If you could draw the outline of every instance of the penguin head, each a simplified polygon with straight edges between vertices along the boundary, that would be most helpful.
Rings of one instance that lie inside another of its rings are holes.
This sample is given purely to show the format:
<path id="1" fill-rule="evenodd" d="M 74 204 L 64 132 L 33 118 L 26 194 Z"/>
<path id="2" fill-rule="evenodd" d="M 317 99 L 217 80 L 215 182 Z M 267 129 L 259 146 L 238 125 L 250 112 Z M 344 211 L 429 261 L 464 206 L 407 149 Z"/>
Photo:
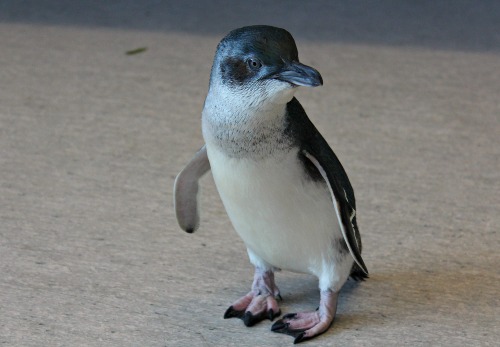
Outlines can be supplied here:
<path id="1" fill-rule="evenodd" d="M 322 78 L 319 72 L 315 69 L 299 62 L 297 49 L 294 39 L 288 31 L 276 27 L 259 25 L 240 28 L 232 31 L 222 39 L 217 48 L 211 74 L 210 87 L 210 92 L 224 93 L 226 97 L 235 96 L 248 106 L 253 105 L 257 106 L 269 103 L 286 103 L 292 99 L 296 86 L 304 86 L 315 87 L 323 84 Z"/>

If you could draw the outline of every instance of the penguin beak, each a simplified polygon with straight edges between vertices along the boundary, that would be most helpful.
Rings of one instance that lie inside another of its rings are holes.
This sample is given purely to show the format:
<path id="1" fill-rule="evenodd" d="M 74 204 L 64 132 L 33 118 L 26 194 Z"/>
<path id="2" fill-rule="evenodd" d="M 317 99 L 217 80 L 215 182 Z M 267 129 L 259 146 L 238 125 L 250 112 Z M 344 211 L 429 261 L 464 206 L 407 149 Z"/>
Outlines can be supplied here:
<path id="1" fill-rule="evenodd" d="M 319 72 L 315 69 L 309 66 L 303 64 L 297 61 L 293 61 L 291 62 L 286 62 L 283 68 L 278 73 L 273 76 L 275 79 L 291 83 L 292 84 L 298 86 L 316 87 L 324 84 L 323 83 L 322 77 Z"/>

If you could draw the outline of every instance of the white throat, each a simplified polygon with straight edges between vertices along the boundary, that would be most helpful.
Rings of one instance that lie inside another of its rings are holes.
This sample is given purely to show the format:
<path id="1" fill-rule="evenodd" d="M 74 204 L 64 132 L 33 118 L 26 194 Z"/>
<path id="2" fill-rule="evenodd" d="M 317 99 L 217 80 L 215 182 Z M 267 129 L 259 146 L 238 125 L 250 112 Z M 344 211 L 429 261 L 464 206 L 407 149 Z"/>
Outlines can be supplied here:
<path id="1" fill-rule="evenodd" d="M 212 80 L 202 114 L 202 121 L 203 135 L 207 146 L 216 146 L 230 157 L 264 157 L 270 155 L 277 149 L 281 149 L 290 144 L 284 140 L 286 105 L 293 97 L 295 89 L 280 81 L 270 80 L 256 82 L 241 86 L 227 85 L 221 82 L 221 79 Z"/>

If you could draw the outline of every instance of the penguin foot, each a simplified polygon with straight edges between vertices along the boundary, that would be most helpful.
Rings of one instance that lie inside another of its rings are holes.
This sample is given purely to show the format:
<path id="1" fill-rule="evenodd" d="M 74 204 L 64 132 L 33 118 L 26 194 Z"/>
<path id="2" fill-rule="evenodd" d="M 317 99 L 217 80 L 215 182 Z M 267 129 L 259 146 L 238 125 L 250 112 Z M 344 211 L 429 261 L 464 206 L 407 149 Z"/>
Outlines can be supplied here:
<path id="1" fill-rule="evenodd" d="M 226 311 L 224 315 L 225 319 L 234 317 L 242 319 L 245 325 L 249 327 L 265 319 L 273 320 L 281 314 L 276 298 L 277 299 L 282 300 L 279 291 L 274 282 L 274 273 L 270 270 L 264 270 L 256 268 L 251 291 L 247 294 L 232 304 Z"/>
<path id="2" fill-rule="evenodd" d="M 327 331 L 332 324 L 336 313 L 337 293 L 333 293 L 332 291 L 326 291 L 321 293 L 321 298 L 320 307 L 315 312 L 293 313 L 284 315 L 281 319 L 275 322 L 271 328 L 272 332 L 282 333 L 293 336 L 295 338 L 294 343 L 295 344 L 308 340 Z"/>
<path id="3" fill-rule="evenodd" d="M 283 333 L 295 337 L 294 344 L 310 339 L 328 330 L 333 320 L 326 317 L 321 317 L 318 311 L 313 312 L 287 314 L 281 319 L 275 322 L 272 327 L 271 330 L 278 333 Z"/>
<path id="4" fill-rule="evenodd" d="M 268 294 L 263 295 L 261 294 L 255 295 L 252 291 L 231 305 L 226 311 L 224 315 L 224 319 L 232 318 L 234 317 L 242 319 L 245 325 L 248 327 L 252 326 L 265 319 L 274 320 L 274 318 L 279 316 L 281 313 L 276 300 L 272 295 Z"/>

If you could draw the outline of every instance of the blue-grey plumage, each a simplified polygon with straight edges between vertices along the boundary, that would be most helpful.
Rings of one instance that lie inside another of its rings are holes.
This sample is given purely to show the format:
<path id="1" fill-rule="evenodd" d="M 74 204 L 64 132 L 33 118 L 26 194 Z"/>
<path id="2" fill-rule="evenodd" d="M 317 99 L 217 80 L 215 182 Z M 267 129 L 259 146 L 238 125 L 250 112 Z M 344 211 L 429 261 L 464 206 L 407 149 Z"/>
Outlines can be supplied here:
<path id="1" fill-rule="evenodd" d="M 245 243 L 250 260 L 256 269 L 251 292 L 231 305 L 224 318 L 241 317 L 248 326 L 266 318 L 273 319 L 280 314 L 276 298 L 280 297 L 274 278 L 274 271 L 282 269 L 312 274 L 318 276 L 321 298 L 318 311 L 286 315 L 272 326 L 272 330 L 292 335 L 298 343 L 325 332 L 334 320 L 338 293 L 349 276 L 359 279 L 367 278 L 368 271 L 361 257 L 361 241 L 356 219 L 356 207 L 354 193 L 345 170 L 331 148 L 311 122 L 297 99 L 293 96 L 297 86 L 318 86 L 323 84 L 321 75 L 313 68 L 299 62 L 297 49 L 292 36 L 284 29 L 266 26 L 252 26 L 233 30 L 218 45 L 212 69 L 209 89 L 202 115 L 202 125 L 205 145 L 177 177 L 174 190 L 176 210 L 179 223 L 184 230 L 192 232 L 199 226 L 196 198 L 199 178 L 211 169 L 217 188 L 233 226 Z"/>

